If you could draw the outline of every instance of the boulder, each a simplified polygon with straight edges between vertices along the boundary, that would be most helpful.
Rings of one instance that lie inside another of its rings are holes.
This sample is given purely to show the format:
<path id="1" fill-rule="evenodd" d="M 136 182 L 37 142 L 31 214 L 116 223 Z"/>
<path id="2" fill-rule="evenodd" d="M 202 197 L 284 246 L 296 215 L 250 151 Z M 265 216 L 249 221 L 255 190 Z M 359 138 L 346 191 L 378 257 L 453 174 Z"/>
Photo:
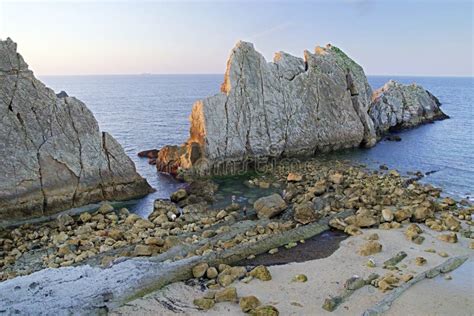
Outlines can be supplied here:
<path id="1" fill-rule="evenodd" d="M 187 193 L 185 189 L 180 189 L 173 193 L 172 193 L 170 197 L 171 201 L 176 202 L 178 202 L 186 198 L 187 197 Z"/>
<path id="2" fill-rule="evenodd" d="M 359 248 L 359 254 L 363 256 L 367 256 L 372 255 L 376 253 L 378 253 L 382 251 L 382 246 L 379 242 L 370 240 L 366 243 Z"/>
<path id="3" fill-rule="evenodd" d="M 451 232 L 451 233 L 439 235 L 438 238 L 439 240 L 450 243 L 457 243 L 458 241 L 457 234 L 453 232 Z"/>
<path id="4" fill-rule="evenodd" d="M 289 173 L 287 177 L 287 181 L 290 182 L 298 182 L 302 181 L 303 177 L 301 174 L 295 173 Z"/>
<path id="5" fill-rule="evenodd" d="M 198 278 L 203 277 L 206 273 L 209 267 L 209 265 L 208 264 L 204 262 L 205 263 L 200 263 L 193 267 L 192 270 L 193 277 Z"/>
<path id="6" fill-rule="evenodd" d="M 262 265 L 255 267 L 254 269 L 249 272 L 249 275 L 260 280 L 264 281 L 268 281 L 272 279 L 272 277 L 267 267 L 266 267 Z"/>
<path id="7" fill-rule="evenodd" d="M 287 208 L 287 204 L 279 194 L 272 194 L 272 195 L 260 198 L 254 202 L 254 207 L 257 213 L 258 218 L 271 218 L 279 214 Z"/>
<path id="8" fill-rule="evenodd" d="M 57 220 L 58 227 L 62 230 L 63 230 L 67 227 L 66 226 L 72 225 L 74 224 L 74 220 L 70 215 L 66 214 L 62 214 L 58 216 L 56 222 Z"/>
<path id="9" fill-rule="evenodd" d="M 384 221 L 389 222 L 393 221 L 394 217 L 392 210 L 385 208 L 387 209 L 383 209 L 381 213 L 382 213 L 382 217 Z"/>
<path id="10" fill-rule="evenodd" d="M 391 80 L 382 87 L 374 92 L 369 109 L 369 114 L 373 121 L 378 136 L 380 137 L 390 131 L 414 127 L 421 124 L 443 119 L 449 117 L 441 111 L 439 100 L 428 91 L 416 84 L 404 85 Z"/>
<path id="11" fill-rule="evenodd" d="M 329 181 L 330 181 L 335 184 L 341 184 L 343 182 L 344 178 L 343 174 L 339 173 L 334 173 L 336 174 L 331 174 L 329 177 Z"/>
<path id="12" fill-rule="evenodd" d="M 214 279 L 218 276 L 218 272 L 216 268 L 214 267 L 209 267 L 206 272 L 206 277 L 209 279 Z"/>
<path id="13" fill-rule="evenodd" d="M 264 305 L 266 306 L 261 306 L 257 307 L 249 312 L 249 315 L 254 316 L 278 316 L 279 314 L 279 312 L 274 306 L 270 305 Z"/>
<path id="14" fill-rule="evenodd" d="M 134 164 L 117 141 L 109 134 L 101 131 L 91 111 L 80 100 L 63 94 L 59 97 L 35 77 L 17 50 L 17 45 L 10 38 L 0 42 L 0 96 L 0 157 L 3 158 L 0 167 L 0 220 L 14 220 L 50 214 L 63 210 L 105 200 L 125 200 L 141 197 L 151 192 L 151 187 L 136 171 Z"/>
<path id="15" fill-rule="evenodd" d="M 312 203 L 311 202 L 308 202 L 295 206 L 294 215 L 294 220 L 300 223 L 305 225 L 306 224 L 316 221 L 320 216 L 316 213 Z"/>
<path id="16" fill-rule="evenodd" d="M 215 304 L 215 302 L 213 299 L 205 298 L 198 298 L 193 300 L 193 304 L 202 310 L 208 310 L 212 308 Z"/>
<path id="17" fill-rule="evenodd" d="M 215 293 L 215 302 L 226 302 L 224 301 L 232 302 L 236 302 L 237 300 L 237 292 L 235 287 L 229 287 Z"/>
<path id="18" fill-rule="evenodd" d="M 254 309 L 260 305 L 261 303 L 257 297 L 253 296 L 248 296 L 244 297 L 241 297 L 239 301 L 240 309 L 241 307 L 242 312 L 246 313 Z"/>

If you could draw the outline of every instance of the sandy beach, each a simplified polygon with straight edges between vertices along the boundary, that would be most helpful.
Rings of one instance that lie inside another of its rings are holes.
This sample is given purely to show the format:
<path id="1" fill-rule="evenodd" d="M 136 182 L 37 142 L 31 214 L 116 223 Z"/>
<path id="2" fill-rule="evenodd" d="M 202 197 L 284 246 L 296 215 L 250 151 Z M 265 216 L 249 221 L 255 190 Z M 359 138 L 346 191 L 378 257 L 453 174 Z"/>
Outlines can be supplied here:
<path id="1" fill-rule="evenodd" d="M 425 241 L 420 245 L 408 242 L 403 234 L 406 226 L 401 228 L 392 230 L 368 229 L 363 230 L 364 234 L 348 238 L 340 244 L 340 248 L 327 258 L 317 260 L 273 266 L 269 267 L 272 277 L 272 281 L 253 280 L 247 284 L 237 281 L 231 286 L 235 286 L 239 297 L 253 295 L 257 297 L 262 303 L 274 305 L 282 315 L 359 315 L 384 297 L 385 293 L 371 286 L 365 286 L 357 291 L 331 313 L 321 309 L 325 298 L 341 293 L 345 280 L 355 275 L 365 278 L 372 273 L 383 275 L 388 271 L 381 267 L 383 262 L 400 251 L 404 251 L 409 255 L 398 265 L 403 267 L 399 274 L 409 273 L 415 275 L 438 265 L 450 258 L 442 258 L 438 253 L 445 251 L 450 257 L 468 254 L 470 258 L 461 267 L 448 274 L 453 279 L 447 280 L 443 274 L 431 279 L 422 280 L 404 293 L 395 302 L 386 315 L 472 315 L 474 311 L 474 301 L 472 300 L 474 271 L 474 259 L 473 250 L 469 249 L 469 240 L 461 237 L 457 244 L 450 244 L 436 239 L 437 233 L 422 225 Z M 127 315 L 131 314 L 150 315 L 195 315 L 199 314 L 214 315 L 243 315 L 237 303 L 219 303 L 207 312 L 198 311 L 193 305 L 193 299 L 204 296 L 201 286 L 191 286 L 179 281 L 158 291 L 128 303 L 112 312 L 113 315 Z M 366 242 L 366 238 L 376 232 L 383 247 L 381 252 L 367 257 L 357 254 L 357 248 Z M 309 280 L 304 283 L 293 282 L 292 278 L 298 274 L 305 274 Z M 423 256 L 428 261 L 424 266 L 415 265 L 415 257 Z M 376 268 L 369 268 L 366 264 L 371 257 L 376 263 Z M 425 252 L 428 248 L 435 249 L 437 253 Z"/>

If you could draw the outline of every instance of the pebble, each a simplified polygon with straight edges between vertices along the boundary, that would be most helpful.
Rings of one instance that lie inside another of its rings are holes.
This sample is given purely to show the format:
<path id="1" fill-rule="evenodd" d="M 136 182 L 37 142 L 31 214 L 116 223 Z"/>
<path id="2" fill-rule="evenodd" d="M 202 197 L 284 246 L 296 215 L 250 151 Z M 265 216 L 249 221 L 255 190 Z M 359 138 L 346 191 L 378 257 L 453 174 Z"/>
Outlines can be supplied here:
<path id="1" fill-rule="evenodd" d="M 302 274 L 298 274 L 294 276 L 293 279 L 294 282 L 303 282 L 301 283 L 307 282 L 308 279 L 306 275 Z"/>

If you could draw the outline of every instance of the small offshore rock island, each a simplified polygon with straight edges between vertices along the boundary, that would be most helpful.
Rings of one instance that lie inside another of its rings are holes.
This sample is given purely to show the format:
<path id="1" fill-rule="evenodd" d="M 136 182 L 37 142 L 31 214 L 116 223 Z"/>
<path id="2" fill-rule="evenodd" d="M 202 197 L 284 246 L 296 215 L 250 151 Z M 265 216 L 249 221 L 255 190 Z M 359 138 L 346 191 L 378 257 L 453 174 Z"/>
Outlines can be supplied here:
<path id="1" fill-rule="evenodd" d="M 414 127 L 421 124 L 447 118 L 440 108 L 440 103 L 436 97 L 418 85 L 405 86 L 391 81 L 381 88 L 373 92 L 361 67 L 339 49 L 329 44 L 325 47 L 316 47 L 314 54 L 305 50 L 303 59 L 281 52 L 276 53 L 273 62 L 267 63 L 262 55 L 255 50 L 253 44 L 241 41 L 231 50 L 220 94 L 195 102 L 190 119 L 191 124 L 189 140 L 181 147 L 171 146 L 163 148 L 158 155 L 157 170 L 175 173 L 178 168 L 195 169 L 201 173 L 212 173 L 212 169 L 222 164 L 273 157 L 292 157 L 311 156 L 323 152 L 358 146 L 371 147 L 383 136 L 390 131 Z"/>
<path id="2" fill-rule="evenodd" d="M 100 128 L 85 104 L 64 92 L 56 94 L 34 77 L 11 39 L 0 42 L 1 131 L 0 155 L 5 161 L 0 167 L 0 219 L 8 224 L 0 226 L 0 312 L 8 314 L 75 314 L 79 315 L 182 314 L 277 316 L 281 314 L 343 314 L 378 315 L 388 311 L 401 312 L 397 302 L 418 283 L 426 293 L 438 288 L 429 282 L 441 279 L 450 280 L 454 273 L 467 274 L 472 264 L 474 206 L 467 200 L 458 200 L 442 195 L 442 189 L 418 182 L 424 175 L 419 173 L 403 174 L 384 165 L 375 170 L 347 161 L 314 159 L 319 153 L 354 147 L 372 147 L 390 132 L 448 118 L 441 110 L 439 100 L 419 85 L 403 85 L 392 80 L 373 92 L 362 68 L 335 46 L 317 47 L 314 53 L 305 51 L 303 60 L 280 51 L 269 64 L 251 43 L 239 41 L 231 52 L 220 94 L 196 102 L 192 108 L 190 135 L 185 144 L 140 153 L 156 163 L 158 171 L 188 175 L 185 185 L 166 199 L 155 199 L 152 212 L 145 218 L 110 203 L 144 196 L 153 190 L 115 139 Z M 263 174 L 249 174 L 238 180 L 258 195 L 250 204 L 239 203 L 233 196 L 222 204 L 214 170 L 228 163 L 239 164 L 276 158 L 277 167 Z M 101 205 L 78 214 L 68 214 L 69 209 L 101 201 Z M 279 265 L 271 258 L 277 254 L 302 260 Z M 323 242 L 331 243 L 331 251 L 315 251 Z M 287 163 L 286 157 L 304 158 L 301 164 Z M 452 304 L 451 311 L 462 311 L 461 307 Z M 363 289 L 371 290 L 370 295 L 362 295 Z"/>

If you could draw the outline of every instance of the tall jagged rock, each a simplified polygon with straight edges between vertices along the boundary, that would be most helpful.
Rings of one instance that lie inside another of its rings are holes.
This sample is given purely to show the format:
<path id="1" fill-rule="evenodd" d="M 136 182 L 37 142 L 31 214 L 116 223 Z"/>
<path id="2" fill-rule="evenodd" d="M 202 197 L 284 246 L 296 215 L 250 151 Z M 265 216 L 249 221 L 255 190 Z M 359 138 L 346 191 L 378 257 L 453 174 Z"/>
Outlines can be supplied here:
<path id="1" fill-rule="evenodd" d="M 233 49 L 229 58 L 224 81 L 219 94 L 196 102 L 192 108 L 190 138 L 182 147 L 168 147 L 161 151 L 157 161 L 158 170 L 173 171 L 178 167 L 189 168 L 201 163 L 200 168 L 231 161 L 240 161 L 247 158 L 278 157 L 309 155 L 319 152 L 364 145 L 371 148 L 376 142 L 376 135 L 373 123 L 367 113 L 372 92 L 362 68 L 337 48 L 330 45 L 316 48 L 315 53 L 304 51 L 304 60 L 282 52 L 276 54 L 273 62 L 267 63 L 263 56 L 255 50 L 252 44 L 240 41 Z"/>
<path id="2" fill-rule="evenodd" d="M 115 139 L 106 132 L 100 132 L 98 124 L 90 110 L 80 101 L 63 93 L 60 97 L 38 80 L 34 76 L 17 50 L 17 45 L 10 39 L 0 42 L 0 157 L 3 161 L 0 165 L 0 220 L 24 218 L 46 214 L 103 200 L 124 200 L 143 196 L 151 191 L 151 186 L 137 173 L 133 163 Z"/>
<path id="3" fill-rule="evenodd" d="M 448 116 L 441 111 L 439 100 L 428 91 L 416 84 L 404 85 L 391 80 L 382 87 L 374 92 L 372 98 L 373 99 L 369 109 L 369 114 L 373 121 L 379 137 L 390 131 L 411 128 L 419 125 L 425 123 L 448 118 Z"/>
<path id="4" fill-rule="evenodd" d="M 304 60 L 279 51 L 272 62 L 267 62 L 262 55 L 255 50 L 252 44 L 240 41 L 233 49 L 228 60 L 224 81 L 219 94 L 196 102 L 192 108 L 190 136 L 183 146 L 167 146 L 160 151 L 157 161 L 157 170 L 176 173 L 180 167 L 211 174 L 216 166 L 228 165 L 237 162 L 260 160 L 271 157 L 279 158 L 286 157 L 309 156 L 319 152 L 359 146 L 372 147 L 381 136 L 392 128 L 407 128 L 429 121 L 446 117 L 439 108 L 439 100 L 418 85 L 405 86 L 391 82 L 374 94 L 361 67 L 336 47 L 330 45 L 316 48 L 314 53 L 304 51 Z"/>

